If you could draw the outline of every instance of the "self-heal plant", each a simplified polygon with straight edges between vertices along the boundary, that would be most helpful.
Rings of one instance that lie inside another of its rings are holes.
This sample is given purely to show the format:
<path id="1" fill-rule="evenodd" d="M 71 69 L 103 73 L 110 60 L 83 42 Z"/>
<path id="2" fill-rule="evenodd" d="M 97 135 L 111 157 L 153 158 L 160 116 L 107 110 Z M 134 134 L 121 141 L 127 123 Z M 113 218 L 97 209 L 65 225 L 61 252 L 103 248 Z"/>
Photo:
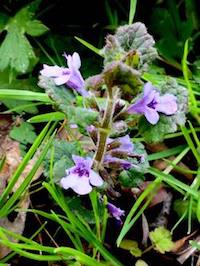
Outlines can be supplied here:
<path id="1" fill-rule="evenodd" d="M 76 193 L 80 195 L 84 195 L 90 193 L 92 190 L 92 186 L 94 186 L 99 187 L 103 185 L 103 181 L 101 177 L 96 172 L 91 169 L 92 165 L 93 162 L 91 158 L 86 158 L 86 159 L 79 156 L 73 155 L 72 158 L 75 164 L 76 165 L 66 170 L 66 176 L 62 178 L 60 182 L 61 186 L 65 189 L 69 189 L 69 188 L 73 189 Z"/>
<path id="2" fill-rule="evenodd" d="M 175 96 L 171 94 L 167 94 L 160 96 L 160 95 L 159 91 L 154 88 L 150 82 L 149 82 L 144 85 L 144 90 L 142 98 L 139 99 L 126 110 L 130 114 L 134 114 L 134 113 L 138 114 L 142 114 L 147 118 L 148 122 L 154 125 L 159 121 L 159 113 L 162 113 L 166 115 L 172 115 L 176 113 L 177 109 L 177 105 L 176 98 Z"/>
<path id="3" fill-rule="evenodd" d="M 77 195 L 89 195 L 93 214 L 89 219 L 91 224 L 96 224 L 97 239 L 104 240 L 107 220 L 107 212 L 121 223 L 121 218 L 126 212 L 107 201 L 101 211 L 98 204 L 98 193 L 93 191 L 93 186 L 100 187 L 102 192 L 113 199 L 119 197 L 133 188 L 143 184 L 149 167 L 148 158 L 144 145 L 138 142 L 133 142 L 134 137 L 142 136 L 147 143 L 146 136 L 150 136 L 150 142 L 157 142 L 163 139 L 164 135 L 176 131 L 178 126 L 184 124 L 187 104 L 187 90 L 173 81 L 167 81 L 163 79 L 164 84 L 159 83 L 158 89 L 148 82 L 144 85 L 143 94 L 139 94 L 143 85 L 142 76 L 148 69 L 148 67 L 157 56 L 153 38 L 148 34 L 145 26 L 141 23 L 120 27 L 115 34 L 106 38 L 106 45 L 102 51 L 104 58 L 104 66 L 102 72 L 84 81 L 79 71 L 80 65 L 80 58 L 76 52 L 72 56 L 64 54 L 67 60 L 68 68 L 45 66 L 41 72 L 43 76 L 40 83 L 55 103 L 54 108 L 64 113 L 66 118 L 62 128 L 64 141 L 58 140 L 60 153 L 63 157 L 62 160 L 57 156 L 53 171 L 58 176 L 57 180 L 62 188 L 67 190 L 71 188 Z M 77 125 L 75 129 L 79 134 L 78 139 L 69 134 L 70 125 Z M 76 90 L 84 97 L 76 97 L 71 91 L 66 89 L 62 84 Z M 128 220 L 131 214 L 125 220 L 124 232 L 130 229 Z M 84 158 L 77 155 L 90 153 L 90 157 Z M 84 212 L 82 221 L 89 221 Z M 76 214 L 78 219 L 81 211 L 76 209 Z M 79 198 L 81 204 L 86 198 Z M 73 143 L 75 147 L 67 148 L 69 146 Z M 61 141 L 66 142 L 66 146 L 62 145 Z"/>
<path id="4" fill-rule="evenodd" d="M 81 66 L 81 62 L 79 54 L 75 52 L 72 56 L 65 53 L 62 55 L 66 58 L 67 62 L 68 68 L 56 66 L 50 66 L 45 64 L 44 63 L 43 68 L 40 72 L 40 74 L 46 77 L 54 78 L 53 79 L 55 83 L 55 84 L 59 86 L 65 84 L 71 88 L 74 89 L 83 96 L 88 96 L 88 92 L 84 89 L 84 81 L 82 76 L 79 70 Z"/>

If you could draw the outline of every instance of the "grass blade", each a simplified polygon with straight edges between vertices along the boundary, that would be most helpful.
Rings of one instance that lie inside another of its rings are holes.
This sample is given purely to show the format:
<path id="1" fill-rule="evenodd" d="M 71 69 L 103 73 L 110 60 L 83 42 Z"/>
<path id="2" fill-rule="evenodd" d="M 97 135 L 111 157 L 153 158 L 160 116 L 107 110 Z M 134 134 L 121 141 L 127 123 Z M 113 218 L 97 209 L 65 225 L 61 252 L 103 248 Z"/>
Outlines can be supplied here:
<path id="1" fill-rule="evenodd" d="M 133 22 L 136 10 L 137 0 L 130 0 L 130 4 L 129 17 L 129 24 L 130 26 Z"/>
<path id="2" fill-rule="evenodd" d="M 75 39 L 85 46 L 86 47 L 92 51 L 100 56 L 102 56 L 101 52 L 102 51 L 91 44 L 84 40 L 76 36 L 75 35 Z"/>
<path id="3" fill-rule="evenodd" d="M 0 92 L 0 99 L 3 100 L 3 99 L 10 100 L 8 99 L 17 100 L 23 100 L 21 99 L 28 101 L 38 101 L 46 103 L 52 103 L 52 102 L 48 96 L 48 95 L 44 93 L 28 91 L 24 90 L 17 90 L 5 89 L 1 89 Z"/>

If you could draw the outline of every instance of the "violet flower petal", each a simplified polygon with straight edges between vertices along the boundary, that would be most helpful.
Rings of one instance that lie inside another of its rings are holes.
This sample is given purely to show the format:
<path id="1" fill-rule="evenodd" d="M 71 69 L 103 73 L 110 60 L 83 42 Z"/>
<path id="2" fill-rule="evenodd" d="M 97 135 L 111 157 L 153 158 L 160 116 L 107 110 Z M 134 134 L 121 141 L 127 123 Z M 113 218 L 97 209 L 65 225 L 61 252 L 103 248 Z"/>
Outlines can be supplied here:
<path id="1" fill-rule="evenodd" d="M 76 182 L 75 186 L 71 187 L 77 194 L 81 195 L 85 195 L 91 192 L 92 191 L 92 187 L 89 182 L 89 178 L 85 177 L 79 177 L 79 179 L 77 183 Z"/>
<path id="2" fill-rule="evenodd" d="M 122 169 L 126 170 L 130 169 L 133 165 L 132 163 L 127 160 L 118 158 L 117 157 L 113 157 L 109 155 L 105 155 L 104 159 L 104 163 L 105 167 L 108 167 L 112 169 Z"/>
<path id="3" fill-rule="evenodd" d="M 166 94 L 164 95 L 159 97 L 159 100 L 157 105 L 156 106 L 156 110 L 159 112 L 163 113 L 167 115 L 171 115 L 175 113 L 177 110 L 177 106 L 176 97 L 174 95 L 170 94 Z"/>
<path id="4" fill-rule="evenodd" d="M 127 112 L 130 114 L 138 113 L 139 114 L 144 114 L 144 106 L 146 106 L 146 102 L 145 102 L 144 98 L 140 98 L 142 99 L 139 99 L 133 104 L 128 107 Z"/>
<path id="5" fill-rule="evenodd" d="M 144 91 L 143 94 L 143 98 L 144 104 L 148 104 L 149 103 L 154 99 L 156 91 L 155 89 L 150 82 L 146 82 L 148 83 L 145 83 L 143 90 Z"/>
<path id="6" fill-rule="evenodd" d="M 149 82 L 144 85 L 143 96 L 139 99 L 133 104 L 128 107 L 127 112 L 131 114 L 132 113 L 144 114 L 148 122 L 154 125 L 159 121 L 159 116 L 158 111 L 167 115 L 171 115 L 175 113 L 177 110 L 176 96 L 170 94 L 166 94 L 162 96 L 160 96 L 158 91 L 154 88 L 150 82 Z"/>
<path id="7" fill-rule="evenodd" d="M 54 81 L 57 86 L 63 85 L 63 84 L 67 83 L 70 77 L 70 75 L 61 75 L 61 76 L 54 78 Z"/>
<path id="8" fill-rule="evenodd" d="M 70 174 L 67 176 L 62 178 L 60 182 L 61 186 L 65 189 L 71 188 L 75 186 L 76 186 L 76 185 L 79 181 L 78 175 L 74 174 Z"/>
<path id="9" fill-rule="evenodd" d="M 70 70 L 77 71 L 81 66 L 81 62 L 79 54 L 76 52 L 75 51 L 71 57 L 71 55 L 67 55 L 65 52 L 63 55 L 66 59 L 67 60 L 67 64 Z"/>
<path id="10" fill-rule="evenodd" d="M 125 211 L 115 206 L 114 204 L 108 203 L 107 206 L 109 212 L 111 216 L 115 218 L 116 219 L 121 222 L 121 216 L 124 216 L 125 215 Z"/>
<path id="11" fill-rule="evenodd" d="M 81 163 L 86 164 L 89 169 L 91 167 L 92 159 L 88 157 L 89 158 L 84 158 L 80 156 L 76 155 L 72 155 L 72 158 L 75 164 L 80 164 Z"/>
<path id="12" fill-rule="evenodd" d="M 67 71 L 67 69 L 63 67 L 60 67 L 56 65 L 57 66 L 50 66 L 45 64 L 44 63 L 43 68 L 40 72 L 41 75 L 48 77 L 58 77 L 63 75 L 63 73 Z"/>
<path id="13" fill-rule="evenodd" d="M 95 171 L 91 170 L 90 169 L 90 173 L 89 178 L 90 182 L 93 186 L 97 186 L 98 187 L 103 185 L 103 181 L 99 174 L 98 175 Z"/>
<path id="14" fill-rule="evenodd" d="M 102 178 L 96 172 L 91 169 L 93 161 L 91 158 L 83 158 L 79 156 L 75 155 L 72 155 L 72 158 L 75 164 L 76 165 L 66 170 L 66 174 L 67 176 L 62 178 L 60 183 L 63 188 L 66 189 L 70 188 L 74 190 L 77 194 L 84 195 L 90 193 L 92 189 L 91 185 L 96 186 L 100 186 L 104 183 L 103 182 Z"/>
<path id="15" fill-rule="evenodd" d="M 58 86 L 65 84 L 71 88 L 74 89 L 84 97 L 88 97 L 89 96 L 89 92 L 84 88 L 84 80 L 79 70 L 80 66 L 81 66 L 81 62 L 79 54 L 75 52 L 73 55 L 68 55 L 64 52 L 64 56 L 67 60 L 67 63 L 69 68 L 60 67 L 56 65 L 57 66 L 50 66 L 43 64 L 43 68 L 40 72 L 41 75 L 48 77 L 54 78 L 54 83 Z"/>
<path id="16" fill-rule="evenodd" d="M 123 151 L 126 152 L 132 152 L 134 148 L 134 146 L 129 136 L 130 135 L 125 135 L 125 136 L 117 138 L 121 144 L 118 149 L 117 147 L 116 150 L 119 150 L 123 152 Z"/>
<path id="17" fill-rule="evenodd" d="M 159 116 L 158 112 L 154 109 L 147 107 L 146 108 L 144 114 L 148 122 L 154 125 L 158 122 L 159 118 Z"/>
<path id="18" fill-rule="evenodd" d="M 77 69 L 79 69 L 81 66 L 81 62 L 79 54 L 76 52 L 74 52 L 72 56 L 73 62 L 73 67 Z"/>

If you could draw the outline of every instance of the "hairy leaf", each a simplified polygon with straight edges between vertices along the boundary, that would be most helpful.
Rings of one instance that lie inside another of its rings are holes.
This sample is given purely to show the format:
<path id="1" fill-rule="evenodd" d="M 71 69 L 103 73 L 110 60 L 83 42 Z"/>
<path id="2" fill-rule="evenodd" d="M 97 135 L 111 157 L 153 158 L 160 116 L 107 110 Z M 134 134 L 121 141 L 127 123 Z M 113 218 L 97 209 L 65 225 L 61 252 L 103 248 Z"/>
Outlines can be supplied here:
<path id="1" fill-rule="evenodd" d="M 66 175 L 66 170 L 74 165 L 72 158 L 72 155 L 78 155 L 80 150 L 80 145 L 76 142 L 69 142 L 62 140 L 55 140 L 53 144 L 54 150 L 53 172 L 54 183 L 59 183 L 60 179 Z M 50 149 L 48 152 L 44 162 L 44 167 L 46 177 L 47 176 L 49 176 L 50 163 L 52 150 Z"/>
<path id="2" fill-rule="evenodd" d="M 145 179 L 144 175 L 149 165 L 147 158 L 147 154 L 143 145 L 144 144 L 139 143 L 135 143 L 134 146 L 134 153 L 142 156 L 141 161 L 139 161 L 135 158 L 129 158 L 129 162 L 130 161 L 136 166 L 126 171 L 125 170 L 120 173 L 119 178 L 119 179 L 123 186 L 128 187 L 134 187 L 141 183 Z"/>
<path id="3" fill-rule="evenodd" d="M 75 96 L 73 95 L 72 90 L 64 86 L 56 86 L 53 80 L 52 79 L 41 76 L 39 82 L 39 86 L 45 89 L 50 98 L 55 101 L 55 104 L 56 108 L 66 114 L 68 121 L 73 124 L 76 124 L 85 129 L 87 125 L 89 125 L 97 119 L 98 113 L 92 110 L 80 107 L 77 107 L 73 104 L 75 100 Z"/>
<path id="4" fill-rule="evenodd" d="M 35 132 L 34 131 L 34 127 L 30 124 L 26 122 L 22 122 L 20 126 L 14 126 L 12 130 L 10 132 L 10 137 L 16 140 L 22 144 L 26 145 L 27 144 L 32 144 L 36 138 L 37 136 Z"/>
<path id="5" fill-rule="evenodd" d="M 129 65 L 139 70 L 143 71 L 147 69 L 149 64 L 157 57 L 157 52 L 154 46 L 155 43 L 153 37 L 148 33 L 146 28 L 144 24 L 140 22 L 138 22 L 131 25 L 127 25 L 119 27 L 116 32 L 114 36 L 108 36 L 106 45 L 103 50 L 105 58 L 105 64 L 112 61 L 120 60 L 124 60 Z"/>

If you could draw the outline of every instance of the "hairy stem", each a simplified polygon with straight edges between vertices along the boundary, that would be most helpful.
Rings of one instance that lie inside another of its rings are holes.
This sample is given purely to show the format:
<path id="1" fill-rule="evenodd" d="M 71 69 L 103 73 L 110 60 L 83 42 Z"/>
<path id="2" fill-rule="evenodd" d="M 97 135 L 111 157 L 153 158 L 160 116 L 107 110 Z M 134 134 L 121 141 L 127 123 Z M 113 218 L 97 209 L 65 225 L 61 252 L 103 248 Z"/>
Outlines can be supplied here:
<path id="1" fill-rule="evenodd" d="M 111 88 L 108 93 L 107 104 L 103 119 L 103 120 L 100 127 L 99 126 L 98 137 L 97 150 L 94 157 L 94 166 L 98 171 L 101 167 L 101 164 L 103 160 L 105 152 L 106 152 L 106 144 L 107 138 L 109 135 L 111 127 L 113 115 L 115 104 L 115 98 L 113 95 L 113 91 Z"/>

